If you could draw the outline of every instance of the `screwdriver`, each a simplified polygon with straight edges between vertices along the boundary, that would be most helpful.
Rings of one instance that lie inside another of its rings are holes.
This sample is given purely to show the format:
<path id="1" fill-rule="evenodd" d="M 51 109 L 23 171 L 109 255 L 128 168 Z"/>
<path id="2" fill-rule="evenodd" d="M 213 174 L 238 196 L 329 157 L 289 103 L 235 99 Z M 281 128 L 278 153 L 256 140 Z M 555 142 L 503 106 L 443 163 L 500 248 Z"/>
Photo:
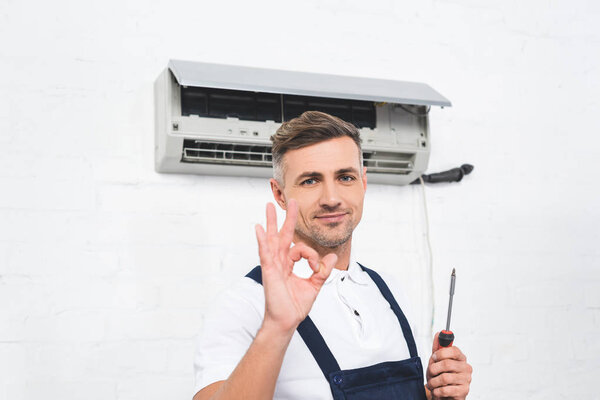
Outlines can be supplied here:
<path id="1" fill-rule="evenodd" d="M 455 289 L 455 281 L 456 279 L 455 268 L 453 268 L 451 276 L 450 290 L 449 297 L 449 302 L 447 318 L 446 329 L 441 331 L 439 335 L 438 339 L 440 346 L 445 347 L 453 346 L 452 345 L 454 339 L 454 335 L 452 331 L 450 331 L 450 324 L 452 307 L 453 297 Z"/>

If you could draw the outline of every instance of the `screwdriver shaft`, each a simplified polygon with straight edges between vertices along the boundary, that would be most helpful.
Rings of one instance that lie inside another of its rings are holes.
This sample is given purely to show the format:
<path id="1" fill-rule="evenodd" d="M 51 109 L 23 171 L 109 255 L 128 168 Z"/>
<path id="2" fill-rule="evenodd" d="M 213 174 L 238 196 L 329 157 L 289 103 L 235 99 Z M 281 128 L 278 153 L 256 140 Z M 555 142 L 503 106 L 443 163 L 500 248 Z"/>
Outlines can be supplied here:
<path id="1" fill-rule="evenodd" d="M 446 331 L 450 331 L 450 326 L 452 307 L 454 291 L 455 291 L 455 280 L 456 276 L 455 272 L 455 268 L 454 267 L 451 276 L 449 303 L 448 310 L 446 327 Z"/>

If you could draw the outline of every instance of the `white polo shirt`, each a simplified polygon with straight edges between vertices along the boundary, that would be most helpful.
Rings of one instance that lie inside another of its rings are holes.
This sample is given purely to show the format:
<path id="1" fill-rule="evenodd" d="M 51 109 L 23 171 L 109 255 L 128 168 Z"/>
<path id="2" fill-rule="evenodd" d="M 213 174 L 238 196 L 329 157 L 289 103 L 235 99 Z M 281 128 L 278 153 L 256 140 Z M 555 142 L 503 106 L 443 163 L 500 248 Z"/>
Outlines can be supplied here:
<path id="1" fill-rule="evenodd" d="M 364 367 L 387 361 L 396 361 L 411 358 L 398 319 L 372 279 L 352 260 L 347 271 L 334 269 L 319 293 L 309 315 L 320 332 L 342 370 Z M 221 296 L 205 318 L 203 329 L 198 338 L 194 364 L 195 370 L 195 393 L 210 384 L 228 378 L 250 346 L 263 321 L 265 304 L 263 286 L 244 276 Z M 328 383 L 302 338 L 295 332 L 287 349 L 276 385 L 274 399 L 332 399 L 332 394 Z M 408 320 L 412 321 L 406 300 L 397 283 L 385 274 L 380 274 L 390 289 Z M 294 265 L 294 273 L 303 277 L 309 276 L 311 271 L 306 261 L 302 260 Z"/>

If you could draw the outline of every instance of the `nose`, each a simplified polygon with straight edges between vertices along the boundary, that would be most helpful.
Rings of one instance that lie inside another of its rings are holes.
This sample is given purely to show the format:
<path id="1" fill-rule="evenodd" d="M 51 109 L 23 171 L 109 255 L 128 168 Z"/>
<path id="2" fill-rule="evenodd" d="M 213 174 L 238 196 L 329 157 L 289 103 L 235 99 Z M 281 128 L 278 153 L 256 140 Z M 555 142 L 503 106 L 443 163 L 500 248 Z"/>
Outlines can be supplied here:
<path id="1" fill-rule="evenodd" d="M 322 188 L 321 193 L 319 204 L 322 208 L 332 210 L 338 208 L 341 204 L 341 200 L 336 186 L 334 182 L 325 181 L 320 188 Z"/>

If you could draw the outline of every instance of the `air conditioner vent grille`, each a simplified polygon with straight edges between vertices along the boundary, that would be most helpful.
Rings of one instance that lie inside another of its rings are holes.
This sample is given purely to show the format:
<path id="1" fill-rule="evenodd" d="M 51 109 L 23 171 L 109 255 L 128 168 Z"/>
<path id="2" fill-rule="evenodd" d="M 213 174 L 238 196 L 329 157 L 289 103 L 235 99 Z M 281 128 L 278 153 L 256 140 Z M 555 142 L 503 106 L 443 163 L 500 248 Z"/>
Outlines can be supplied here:
<path id="1" fill-rule="evenodd" d="M 407 175 L 413 171 L 415 154 L 394 152 L 372 151 L 367 150 L 363 152 L 363 165 L 367 167 L 369 172 Z"/>
<path id="2" fill-rule="evenodd" d="M 259 145 L 259 144 L 225 143 L 187 139 L 183 141 L 182 162 L 201 163 L 242 165 L 272 167 L 272 161 L 271 146 Z"/>
<path id="3" fill-rule="evenodd" d="M 259 144 L 230 143 L 185 139 L 182 151 L 182 162 L 237 165 L 244 166 L 251 166 L 272 167 L 272 157 L 271 146 Z M 363 165 L 367 167 L 369 172 L 376 173 L 407 175 L 413 171 L 415 154 L 405 153 L 363 150 Z"/>

